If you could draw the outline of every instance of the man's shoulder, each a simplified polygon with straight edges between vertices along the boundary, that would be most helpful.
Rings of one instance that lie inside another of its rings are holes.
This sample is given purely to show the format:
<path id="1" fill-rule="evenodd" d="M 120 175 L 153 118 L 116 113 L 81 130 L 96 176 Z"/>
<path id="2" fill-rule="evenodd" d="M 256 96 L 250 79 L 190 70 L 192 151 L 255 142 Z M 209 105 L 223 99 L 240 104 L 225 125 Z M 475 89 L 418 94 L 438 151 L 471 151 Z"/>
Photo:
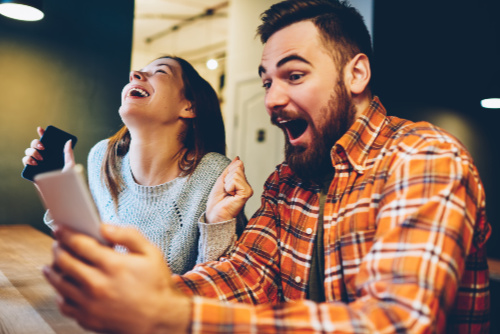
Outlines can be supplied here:
<path id="1" fill-rule="evenodd" d="M 393 117 L 391 117 L 392 131 L 391 135 L 388 141 L 392 145 L 405 146 L 413 148 L 421 147 L 429 145 L 444 145 L 454 147 L 464 151 L 468 151 L 458 138 L 446 130 L 429 122 L 425 121 L 414 122 L 403 120 Z"/>

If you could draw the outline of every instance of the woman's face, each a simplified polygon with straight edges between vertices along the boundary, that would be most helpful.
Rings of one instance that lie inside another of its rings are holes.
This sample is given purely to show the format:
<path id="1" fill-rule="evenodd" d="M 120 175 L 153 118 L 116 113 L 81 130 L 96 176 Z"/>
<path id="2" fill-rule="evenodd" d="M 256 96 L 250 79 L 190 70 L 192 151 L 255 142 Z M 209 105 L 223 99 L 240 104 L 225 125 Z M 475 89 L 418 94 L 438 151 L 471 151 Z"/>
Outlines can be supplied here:
<path id="1" fill-rule="evenodd" d="M 162 58 L 154 61 L 139 71 L 132 71 L 130 74 L 130 82 L 122 89 L 122 102 L 119 112 L 123 121 L 128 127 L 146 122 L 153 122 L 156 124 L 169 124 L 177 121 L 182 118 L 190 118 L 195 116 L 190 109 L 190 103 L 185 98 L 182 92 L 183 90 L 182 69 L 177 61 L 169 58 Z"/>

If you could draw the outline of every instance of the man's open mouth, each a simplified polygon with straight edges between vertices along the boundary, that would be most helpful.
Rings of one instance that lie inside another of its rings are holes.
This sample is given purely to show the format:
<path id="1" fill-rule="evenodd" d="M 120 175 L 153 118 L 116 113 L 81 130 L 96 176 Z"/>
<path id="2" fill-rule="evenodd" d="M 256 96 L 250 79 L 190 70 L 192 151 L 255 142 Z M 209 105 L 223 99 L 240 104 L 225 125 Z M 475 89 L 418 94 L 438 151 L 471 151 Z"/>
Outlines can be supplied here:
<path id="1" fill-rule="evenodd" d="M 132 88 L 131 88 L 127 94 L 127 97 L 131 96 L 138 97 L 147 97 L 150 95 L 146 90 L 136 87 Z"/>
<path id="2" fill-rule="evenodd" d="M 279 126 L 285 129 L 286 129 L 291 140 L 299 138 L 306 130 L 308 126 L 308 122 L 303 119 L 296 119 L 292 120 L 283 120 L 279 121 Z"/>

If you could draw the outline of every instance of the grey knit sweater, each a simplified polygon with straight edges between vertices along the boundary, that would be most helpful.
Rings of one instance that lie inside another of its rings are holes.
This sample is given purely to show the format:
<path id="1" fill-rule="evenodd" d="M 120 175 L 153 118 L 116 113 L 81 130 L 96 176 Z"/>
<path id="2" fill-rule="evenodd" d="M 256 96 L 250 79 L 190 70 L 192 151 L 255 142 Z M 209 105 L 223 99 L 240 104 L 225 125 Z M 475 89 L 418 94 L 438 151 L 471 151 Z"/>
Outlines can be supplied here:
<path id="1" fill-rule="evenodd" d="M 131 172 L 129 154 L 124 156 L 116 167 L 120 170 L 124 183 L 124 188 L 120 191 L 118 201 L 118 211 L 116 212 L 110 193 L 102 181 L 101 174 L 101 167 L 107 145 L 107 139 L 96 144 L 91 150 L 88 157 L 88 174 L 89 186 L 101 217 L 102 221 L 116 225 L 136 227 L 154 244 L 161 249 L 173 273 L 182 274 L 191 269 L 196 264 L 218 259 L 236 240 L 236 224 L 245 224 L 243 219 L 238 219 L 238 223 L 233 220 L 215 224 L 206 224 L 199 221 L 200 216 L 204 213 L 208 196 L 218 177 L 230 162 L 229 158 L 214 152 L 206 154 L 192 174 L 186 177 L 179 177 L 164 184 L 153 186 L 143 186 L 136 183 Z M 242 230 L 242 226 L 238 226 L 238 230 Z"/>

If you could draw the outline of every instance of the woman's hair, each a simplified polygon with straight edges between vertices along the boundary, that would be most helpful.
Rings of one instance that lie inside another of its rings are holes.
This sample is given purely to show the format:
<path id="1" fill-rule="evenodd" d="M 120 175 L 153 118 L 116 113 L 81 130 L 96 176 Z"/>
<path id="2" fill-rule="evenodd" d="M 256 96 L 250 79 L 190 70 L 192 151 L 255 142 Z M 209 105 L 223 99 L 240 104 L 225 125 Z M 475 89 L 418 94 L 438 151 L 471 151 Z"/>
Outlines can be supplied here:
<path id="1" fill-rule="evenodd" d="M 332 54 L 335 58 L 339 71 L 355 56 L 359 53 L 364 53 L 371 61 L 372 57 L 372 52 L 371 41 L 369 33 L 362 17 L 359 12 L 346 1 L 334 0 L 287 0 L 273 5 L 261 15 L 262 24 L 258 27 L 257 32 L 261 39 L 262 43 L 266 43 L 269 38 L 276 32 L 294 23 L 308 20 L 314 23 L 318 29 L 324 45 Z"/>
<path id="2" fill-rule="evenodd" d="M 211 85 L 199 75 L 190 63 L 183 59 L 175 56 L 165 56 L 157 59 L 167 58 L 175 60 L 180 66 L 182 70 L 182 78 L 184 86 L 182 92 L 184 96 L 191 104 L 195 117 L 185 119 L 186 129 L 181 135 L 181 141 L 186 149 L 179 160 L 179 166 L 182 171 L 182 175 L 190 175 L 206 153 L 215 152 L 225 155 L 226 149 L 224 124 L 217 95 Z M 118 165 L 118 159 L 124 156 L 129 150 L 131 137 L 128 128 L 124 126 L 110 138 L 101 169 L 103 180 L 111 195 L 116 208 L 118 204 L 118 195 L 123 184 Z"/>

